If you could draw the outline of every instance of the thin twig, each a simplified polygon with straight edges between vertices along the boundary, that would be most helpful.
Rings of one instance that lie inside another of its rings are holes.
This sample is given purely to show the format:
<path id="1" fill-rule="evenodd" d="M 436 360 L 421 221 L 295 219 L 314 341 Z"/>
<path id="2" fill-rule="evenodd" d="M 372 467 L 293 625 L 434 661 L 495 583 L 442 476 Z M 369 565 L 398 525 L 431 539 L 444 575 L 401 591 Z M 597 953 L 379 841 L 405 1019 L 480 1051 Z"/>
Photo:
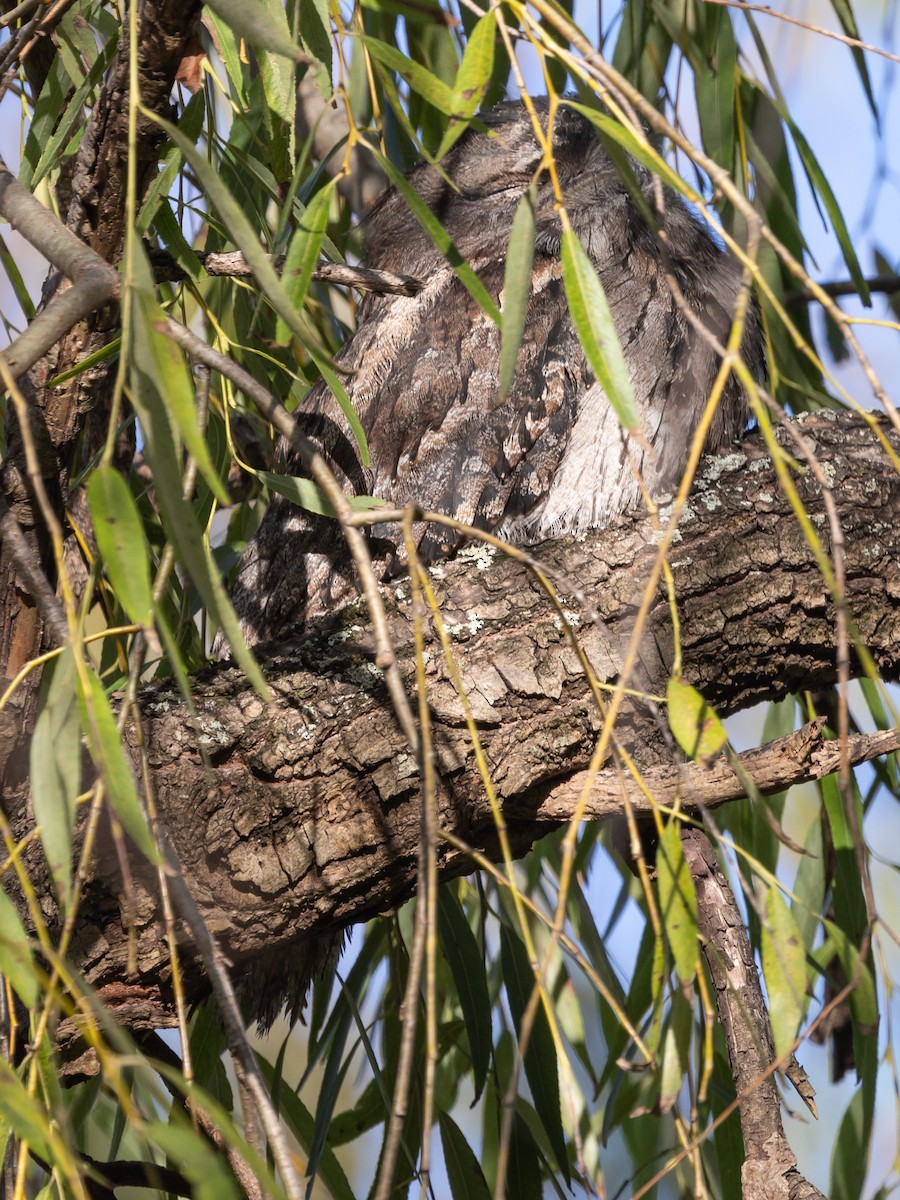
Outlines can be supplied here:
<path id="1" fill-rule="evenodd" d="M 704 0 L 705 3 L 725 6 L 770 16 L 808 31 L 840 42 L 852 48 L 857 48 L 886 58 L 894 62 L 900 63 L 900 57 L 875 45 L 802 20 L 767 6 L 748 3 L 743 0 Z"/>
<path id="2" fill-rule="evenodd" d="M 119 294 L 120 280 L 118 272 L 71 232 L 20 183 L 0 159 L 0 212 L 21 235 L 71 281 L 71 287 L 58 289 L 49 304 L 30 323 L 27 328 L 2 354 L 13 378 L 19 378 L 84 317 L 100 308 Z"/>
<path id="3" fill-rule="evenodd" d="M 53 588 L 39 561 L 37 553 L 28 543 L 18 523 L 8 507 L 5 496 L 0 491 L 0 541 L 7 549 L 25 588 L 40 612 L 44 627 L 53 644 L 57 646 L 65 645 L 68 639 L 68 630 L 65 615 Z"/>
<path id="4" fill-rule="evenodd" d="M 253 1097 L 275 1161 L 290 1200 L 304 1200 L 305 1191 L 295 1169 L 293 1159 L 280 1122 L 269 1095 L 253 1051 L 247 1038 L 236 996 L 226 968 L 224 958 L 184 880 L 181 868 L 170 845 L 165 847 L 170 888 L 181 917 L 188 926 L 205 968 L 216 999 L 229 1047 L 244 1069 L 246 1085 Z"/>
<path id="5" fill-rule="evenodd" d="M 312 280 L 376 293 L 414 296 L 423 289 L 425 283 L 415 277 L 382 270 L 323 262 L 312 271 Z M 208 275 L 218 277 L 250 277 L 254 272 L 241 252 L 207 252 L 197 251 L 196 257 Z M 149 256 L 157 281 L 177 281 L 186 277 L 187 273 L 168 252 L 154 249 L 150 251 Z M 285 255 L 278 255 L 271 260 L 277 271 L 284 268 Z"/>

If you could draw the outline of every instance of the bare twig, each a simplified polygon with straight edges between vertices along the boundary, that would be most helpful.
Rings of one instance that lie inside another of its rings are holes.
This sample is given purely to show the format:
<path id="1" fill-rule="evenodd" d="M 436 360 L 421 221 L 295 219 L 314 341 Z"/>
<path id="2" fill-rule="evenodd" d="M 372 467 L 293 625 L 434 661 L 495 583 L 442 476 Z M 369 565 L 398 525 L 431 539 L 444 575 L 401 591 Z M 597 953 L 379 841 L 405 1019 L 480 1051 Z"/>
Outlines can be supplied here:
<path id="1" fill-rule="evenodd" d="M 645 813 L 674 804 L 679 796 L 688 810 L 710 810 L 743 797 L 747 790 L 727 758 L 723 755 L 710 764 L 698 763 L 650 768 L 642 772 L 640 788 L 632 779 L 623 781 L 615 770 L 601 771 L 594 782 L 589 803 L 584 814 L 586 819 L 598 819 L 622 811 L 623 788 L 635 812 Z M 823 736 L 825 718 L 819 718 L 798 731 L 737 756 L 738 762 L 763 795 L 777 794 L 793 785 L 819 779 L 840 769 L 842 749 L 839 740 L 826 741 Z M 565 821 L 569 819 L 583 789 L 588 772 L 580 772 L 562 783 L 547 787 L 547 794 L 528 809 L 537 820 Z M 849 736 L 845 750 L 851 766 L 900 749 L 900 728 Z"/>
<path id="2" fill-rule="evenodd" d="M 118 295 L 120 280 L 118 272 L 81 241 L 13 177 L 6 166 L 0 160 L 0 214 L 71 281 L 71 287 L 58 290 L 46 308 L 37 315 L 27 328 L 2 355 L 8 365 L 13 379 L 19 378 L 80 320 Z"/>
<path id="3" fill-rule="evenodd" d="M 413 296 L 423 289 L 424 283 L 415 277 L 374 269 L 322 262 L 312 272 L 313 280 L 372 292 Z M 241 252 L 230 252 L 197 252 L 196 257 L 208 275 L 219 277 L 250 277 L 253 271 Z M 184 278 L 186 273 L 168 252 L 154 249 L 148 254 L 157 280 L 175 281 Z M 275 268 L 281 270 L 284 264 L 284 254 L 272 259 Z"/>
<path id="4" fill-rule="evenodd" d="M 166 848 L 166 854 L 170 888 L 180 914 L 189 928 L 198 951 L 201 956 L 216 999 L 229 1047 L 244 1073 L 245 1084 L 251 1094 L 288 1196 L 290 1200 L 303 1200 L 305 1191 L 295 1169 L 293 1159 L 278 1116 L 273 1105 L 252 1049 L 247 1039 L 238 1004 L 222 953 L 207 926 L 185 882 L 171 846 Z"/>
<path id="5" fill-rule="evenodd" d="M 41 615 L 45 629 L 54 645 L 63 646 L 69 637 L 65 615 L 52 586 L 41 566 L 36 552 L 28 543 L 18 523 L 9 509 L 4 495 L 0 491 L 0 541 L 7 549 L 29 595 L 34 601 Z"/>
<path id="6" fill-rule="evenodd" d="M 880 47 L 788 15 L 769 6 L 749 3 L 744 0 L 705 0 L 705 3 L 714 4 L 767 15 L 821 36 L 838 41 L 852 48 L 858 48 L 886 58 L 894 62 L 900 62 L 900 57 Z"/>
<path id="7" fill-rule="evenodd" d="M 799 1175 L 796 1158 L 784 1133 L 778 1093 L 773 1076 L 764 1072 L 776 1060 L 770 1022 L 745 925 L 726 877 L 719 868 L 712 845 L 702 829 L 686 829 L 681 838 L 697 894 L 699 930 L 703 952 L 712 978 L 719 1017 L 725 1038 L 737 1094 L 746 1093 L 739 1106 L 745 1157 L 741 1172 L 744 1200 L 764 1200 L 796 1194 L 825 1199 Z"/>
<path id="8" fill-rule="evenodd" d="M 883 274 L 866 278 L 865 282 L 870 293 L 874 293 L 892 295 L 900 291 L 900 274 Z M 833 298 L 859 295 L 859 286 L 851 280 L 818 282 L 817 287 L 827 295 Z M 807 303 L 816 299 L 808 289 L 798 288 L 785 293 L 785 304 Z"/>

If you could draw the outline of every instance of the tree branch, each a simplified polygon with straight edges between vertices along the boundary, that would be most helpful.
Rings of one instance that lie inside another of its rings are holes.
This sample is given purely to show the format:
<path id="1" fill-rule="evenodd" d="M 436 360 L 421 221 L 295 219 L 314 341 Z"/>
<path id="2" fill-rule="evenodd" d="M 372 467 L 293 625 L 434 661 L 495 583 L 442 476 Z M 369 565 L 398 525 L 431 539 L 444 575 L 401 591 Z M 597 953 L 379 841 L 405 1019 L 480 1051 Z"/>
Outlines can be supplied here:
<path id="1" fill-rule="evenodd" d="M 413 892 L 420 830 L 420 787 L 416 763 L 394 720 L 358 601 L 338 617 L 262 654 L 275 699 L 267 708 L 233 667 L 220 668 L 194 680 L 195 719 L 171 687 L 151 688 L 141 702 L 159 816 L 207 922 L 238 973 L 252 970 L 255 990 L 264 988 L 263 957 L 301 939 L 317 938 L 397 905 Z M 834 611 L 813 553 L 779 488 L 774 468 L 759 439 L 749 438 L 738 453 L 708 461 L 679 529 L 671 563 L 681 614 L 683 671 L 722 715 L 802 687 L 828 686 L 837 677 Z M 570 813 L 603 718 L 546 594 L 522 565 L 481 544 L 430 570 L 459 670 L 517 854 Z M 801 426 L 829 477 L 845 543 L 847 602 L 857 629 L 886 680 L 900 677 L 900 480 L 871 427 L 857 416 L 825 413 L 804 419 Z M 641 591 L 656 553 L 654 528 L 636 516 L 579 539 L 548 543 L 535 551 L 558 591 L 601 686 L 614 683 Z M 160 964 L 166 956 L 154 873 L 135 863 L 138 974 L 122 979 L 125 946 L 114 851 L 100 849 L 83 908 L 82 970 L 123 1022 L 142 1028 L 165 1026 L 173 1017 Z M 496 831 L 477 772 L 460 702 L 434 637 L 427 646 L 428 694 L 441 787 L 438 814 L 441 826 L 489 857 L 497 856 Z M 740 760 L 763 792 L 833 769 L 835 749 L 812 728 Z M 710 767 L 651 764 L 647 787 L 665 803 L 679 781 L 685 800 L 703 803 L 743 793 L 733 769 L 720 760 Z M 660 589 L 642 648 L 642 670 L 648 680 L 664 680 L 674 652 L 667 595 Z M 408 690 L 415 686 L 408 590 L 402 581 L 385 592 L 390 634 Z M 657 708 L 635 696 L 625 703 L 616 732 L 621 744 L 638 748 L 656 734 Z M 820 486 L 811 473 L 794 479 L 814 527 L 828 534 Z M 894 733 L 856 739 L 847 749 L 856 761 L 897 746 Z M 610 776 L 601 773 L 589 815 L 620 810 Z M 438 864 L 444 879 L 472 869 L 470 858 L 445 843 Z M 195 996 L 207 987 L 196 962 L 187 961 L 186 988 Z M 40 881 L 44 862 L 36 845 L 26 853 L 31 876 Z M 18 836 L 28 828 L 27 813 L 19 804 Z"/>

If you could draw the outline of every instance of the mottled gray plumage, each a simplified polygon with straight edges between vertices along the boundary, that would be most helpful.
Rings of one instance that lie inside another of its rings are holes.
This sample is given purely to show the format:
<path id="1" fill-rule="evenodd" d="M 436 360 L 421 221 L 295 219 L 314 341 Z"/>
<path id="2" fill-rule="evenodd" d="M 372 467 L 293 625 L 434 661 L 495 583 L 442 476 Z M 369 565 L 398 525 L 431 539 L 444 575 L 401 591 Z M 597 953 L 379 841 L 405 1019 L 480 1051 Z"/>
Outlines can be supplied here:
<path id="1" fill-rule="evenodd" d="M 602 524 L 642 501 L 637 471 L 652 494 L 677 482 L 719 364 L 715 351 L 688 319 L 665 277 L 673 274 L 688 306 L 720 343 L 727 339 L 740 284 L 740 269 L 676 195 L 666 189 L 660 221 L 666 249 L 642 216 L 589 123 L 572 109 L 561 108 L 554 124 L 554 154 L 568 214 L 604 285 L 630 371 L 642 419 L 641 440 L 626 439 L 599 385 L 595 382 L 568 314 L 560 264 L 561 227 L 546 174 L 539 180 L 532 296 L 514 385 L 504 401 L 498 397 L 499 330 L 474 302 L 396 191 L 377 204 L 366 225 L 369 265 L 416 276 L 426 284 L 416 297 L 368 295 L 360 306 L 358 331 L 341 355 L 349 393 L 368 438 L 372 470 L 363 470 L 337 404 L 322 383 L 309 393 L 301 420 L 351 488 L 399 503 L 412 501 L 517 541 L 533 541 Z M 469 131 L 441 164 L 455 189 L 433 167 L 422 165 L 409 177 L 495 300 L 499 300 L 512 217 L 540 162 L 540 154 L 525 107 L 511 102 L 482 117 L 490 133 Z M 250 638 L 264 640 L 334 605 L 352 588 L 352 573 L 333 522 L 311 517 L 276 499 L 246 557 L 234 597 Z M 746 397 L 733 376 L 723 392 L 707 447 L 717 450 L 737 437 L 747 420 Z M 435 526 L 420 531 L 420 551 L 431 559 L 452 553 L 458 540 L 451 530 Z M 377 527 L 372 546 L 382 570 L 394 570 L 396 529 Z M 744 350 L 754 371 L 760 370 L 760 338 L 752 315 Z M 636 163 L 632 166 L 651 207 L 656 207 L 652 177 Z"/>

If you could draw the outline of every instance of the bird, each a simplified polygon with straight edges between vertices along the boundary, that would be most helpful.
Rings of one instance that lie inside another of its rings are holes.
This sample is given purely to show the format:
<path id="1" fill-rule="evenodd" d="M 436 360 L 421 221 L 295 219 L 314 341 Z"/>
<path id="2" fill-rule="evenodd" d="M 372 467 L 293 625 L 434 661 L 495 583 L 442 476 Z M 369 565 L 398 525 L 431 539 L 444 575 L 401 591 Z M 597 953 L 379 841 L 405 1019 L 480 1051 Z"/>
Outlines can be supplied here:
<path id="1" fill-rule="evenodd" d="M 463 284 L 452 263 L 411 212 L 401 188 L 388 190 L 363 221 L 368 267 L 418 278 L 423 286 L 415 295 L 366 294 L 359 306 L 356 332 L 335 359 L 368 444 L 368 465 L 325 379 L 314 385 L 295 414 L 300 431 L 319 449 L 346 490 L 449 516 L 517 544 L 532 544 L 602 526 L 672 487 L 681 477 L 729 335 L 742 287 L 742 267 L 688 205 L 633 159 L 626 182 L 589 120 L 573 107 L 511 101 L 482 113 L 438 165 L 424 162 L 408 175 L 409 183 L 452 240 L 456 261 L 465 260 L 501 311 L 510 228 L 526 191 L 534 198 L 534 242 L 530 291 L 515 377 L 504 394 L 499 379 L 501 331 Z M 352 563 L 336 520 L 301 509 L 276 494 L 243 559 L 231 596 L 250 644 L 274 641 L 334 611 L 357 594 Z M 563 224 L 531 113 L 552 140 L 553 160 L 568 219 L 602 282 L 629 373 L 641 423 L 635 433 L 626 432 L 590 366 L 568 308 L 561 256 Z M 319 938 L 257 958 L 240 991 L 262 1031 L 269 1027 L 286 1000 L 292 1020 L 301 1012 L 311 978 L 331 972 L 341 938 Z M 722 389 L 707 437 L 707 450 L 721 450 L 737 438 L 748 422 L 748 396 L 733 372 Z M 406 563 L 400 530 L 384 521 L 367 529 L 373 564 L 382 580 L 401 574 Z M 418 555 L 428 563 L 448 558 L 466 542 L 463 531 L 422 520 L 413 527 Z M 754 376 L 763 373 L 762 341 L 756 304 L 746 310 L 742 354 Z M 285 473 L 304 472 L 297 451 L 285 440 L 279 449 Z M 627 186 L 636 180 L 646 203 L 638 203 Z"/>
<path id="2" fill-rule="evenodd" d="M 742 267 L 685 201 L 632 158 L 629 168 L 647 204 L 638 204 L 591 122 L 572 106 L 507 101 L 481 114 L 438 165 L 424 162 L 407 177 L 497 305 L 502 304 L 506 257 L 513 218 L 527 190 L 534 196 L 535 230 L 531 288 L 514 380 L 504 395 L 499 384 L 500 329 L 467 290 L 450 261 L 414 217 L 401 190 L 390 189 L 364 221 L 368 266 L 417 277 L 423 287 L 415 296 L 367 294 L 359 305 L 357 331 L 336 359 L 368 444 L 369 466 L 324 379 L 313 387 L 296 415 L 301 431 L 317 445 L 347 490 L 437 512 L 522 545 L 602 526 L 678 483 L 720 364 L 720 347 L 728 339 L 742 284 Z M 268 641 L 331 610 L 355 593 L 353 570 L 336 523 L 275 497 L 239 569 L 232 596 L 249 642 Z M 563 224 L 532 120 L 552 139 L 554 165 L 568 218 L 603 285 L 631 380 L 641 424 L 635 435 L 626 432 L 591 368 L 567 305 L 561 258 Z M 727 378 L 708 432 L 706 449 L 717 452 L 734 441 L 748 424 L 748 396 L 733 372 Z M 397 528 L 378 524 L 368 534 L 377 571 L 385 579 L 403 569 Z M 465 535 L 444 525 L 416 525 L 419 557 L 429 562 L 458 551 Z M 750 301 L 741 352 L 754 376 L 763 373 L 762 339 L 756 305 Z M 283 471 L 301 473 L 295 452 L 283 445 Z"/>

